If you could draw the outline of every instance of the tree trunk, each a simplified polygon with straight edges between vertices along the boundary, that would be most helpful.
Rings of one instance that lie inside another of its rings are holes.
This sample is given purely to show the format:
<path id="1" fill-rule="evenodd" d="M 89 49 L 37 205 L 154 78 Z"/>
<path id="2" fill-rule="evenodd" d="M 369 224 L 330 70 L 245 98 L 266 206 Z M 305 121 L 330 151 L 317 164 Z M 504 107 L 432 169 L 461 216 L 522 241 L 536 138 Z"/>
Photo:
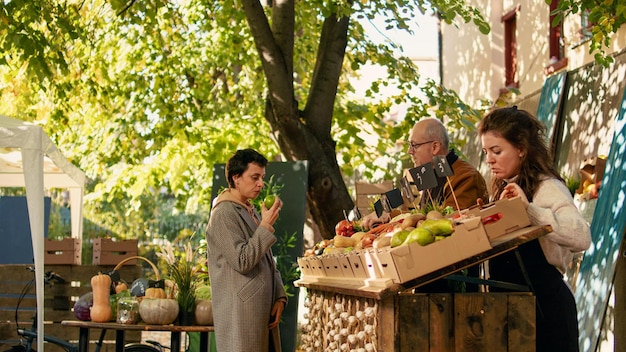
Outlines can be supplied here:
<path id="1" fill-rule="evenodd" d="M 299 111 L 293 87 L 294 0 L 278 0 L 273 3 L 272 29 L 259 0 L 242 0 L 247 19 L 259 53 L 268 85 L 265 116 L 276 136 L 280 149 L 288 160 L 309 160 L 309 168 L 307 200 L 314 221 L 318 226 L 324 238 L 333 238 L 335 224 L 344 217 L 343 211 L 350 211 L 354 205 L 344 181 L 336 158 L 335 143 L 331 136 L 333 109 L 347 43 L 348 17 L 338 19 L 332 15 L 324 21 L 317 60 L 307 103 L 304 111 Z"/>

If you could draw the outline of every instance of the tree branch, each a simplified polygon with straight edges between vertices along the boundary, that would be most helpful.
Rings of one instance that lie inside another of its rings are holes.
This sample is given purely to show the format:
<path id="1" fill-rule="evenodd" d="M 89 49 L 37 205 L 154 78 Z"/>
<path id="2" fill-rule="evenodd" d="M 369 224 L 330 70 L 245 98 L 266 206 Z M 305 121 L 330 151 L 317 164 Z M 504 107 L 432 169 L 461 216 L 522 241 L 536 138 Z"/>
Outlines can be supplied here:
<path id="1" fill-rule="evenodd" d="M 288 82 L 293 82 L 293 78 L 286 62 L 283 54 L 278 44 L 275 39 L 259 0 L 242 0 L 242 2 L 248 23 L 265 73 L 272 102 L 272 109 L 285 109 L 291 112 L 291 108 L 293 103 L 293 84 Z M 282 2 L 290 2 L 294 0 L 283 0 Z M 277 117 L 284 114 L 277 113 Z"/>
<path id="2" fill-rule="evenodd" d="M 334 15 L 325 19 L 320 40 L 320 44 L 308 100 L 305 109 L 304 113 L 307 125 L 314 130 L 316 134 L 321 136 L 330 135 L 335 98 L 340 77 L 347 44 L 347 34 L 349 23 L 349 17 L 343 17 L 339 19 Z"/>

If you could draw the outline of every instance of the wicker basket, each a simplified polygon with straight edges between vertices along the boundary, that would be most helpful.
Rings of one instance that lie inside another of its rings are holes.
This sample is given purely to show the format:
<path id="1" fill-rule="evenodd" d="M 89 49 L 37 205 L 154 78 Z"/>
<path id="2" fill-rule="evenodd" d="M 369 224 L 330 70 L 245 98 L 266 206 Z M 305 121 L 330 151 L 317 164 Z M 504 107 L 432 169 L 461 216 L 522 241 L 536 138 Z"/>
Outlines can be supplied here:
<path id="1" fill-rule="evenodd" d="M 146 287 L 143 287 L 144 292 L 149 288 L 153 287 L 166 289 L 167 285 L 164 279 L 162 279 L 159 271 L 155 264 L 147 258 L 140 256 L 132 256 L 122 260 L 116 265 L 112 271 L 108 273 L 112 280 L 112 285 L 115 286 L 118 282 L 122 282 L 126 283 L 120 276 L 119 271 L 126 262 L 137 259 L 142 260 L 148 263 L 151 267 L 153 271 L 155 276 L 155 280 L 148 280 Z M 127 285 L 128 289 L 132 291 L 132 285 Z M 141 296 L 138 298 L 142 298 Z"/>
<path id="2" fill-rule="evenodd" d="M 118 263 L 114 268 L 113 271 L 117 271 L 118 270 L 127 262 L 131 260 L 137 259 L 142 260 L 146 262 L 151 266 L 154 273 L 157 281 L 161 280 L 160 279 L 160 273 L 158 269 L 154 263 L 148 259 L 144 257 L 140 256 L 132 256 L 127 258 L 126 258 Z"/>

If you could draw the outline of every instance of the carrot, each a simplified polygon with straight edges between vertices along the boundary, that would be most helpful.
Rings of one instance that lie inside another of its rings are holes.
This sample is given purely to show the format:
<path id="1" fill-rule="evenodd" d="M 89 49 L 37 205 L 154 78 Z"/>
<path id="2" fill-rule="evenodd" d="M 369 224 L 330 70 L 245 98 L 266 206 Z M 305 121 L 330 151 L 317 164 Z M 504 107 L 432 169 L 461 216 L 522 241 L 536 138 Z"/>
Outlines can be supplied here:
<path id="1" fill-rule="evenodd" d="M 394 222 L 390 223 L 382 224 L 369 230 L 367 233 L 368 234 L 373 234 L 377 235 L 381 233 L 385 232 L 394 226 L 398 222 Z"/>

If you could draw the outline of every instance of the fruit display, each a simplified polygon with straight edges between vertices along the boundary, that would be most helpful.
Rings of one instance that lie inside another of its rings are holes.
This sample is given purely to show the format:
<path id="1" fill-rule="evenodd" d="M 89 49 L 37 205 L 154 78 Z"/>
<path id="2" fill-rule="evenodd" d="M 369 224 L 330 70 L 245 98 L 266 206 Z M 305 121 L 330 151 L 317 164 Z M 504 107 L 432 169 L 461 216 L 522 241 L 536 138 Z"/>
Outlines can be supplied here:
<path id="1" fill-rule="evenodd" d="M 394 247 L 415 242 L 424 245 L 446 238 L 454 232 L 454 223 L 451 219 L 447 218 L 448 212 L 444 213 L 436 210 L 431 210 L 427 213 L 417 212 L 398 213 L 387 223 L 379 225 L 367 231 L 361 227 L 359 221 L 349 221 L 345 219 L 338 222 L 335 228 L 335 235 L 333 239 L 319 241 L 313 248 L 306 251 L 304 256 L 346 253 L 355 250 L 374 248 Z"/>
<path id="2" fill-rule="evenodd" d="M 338 235 L 320 242 L 298 259 L 298 264 L 302 274 L 299 283 L 313 283 L 368 291 L 391 287 L 395 284 L 402 284 L 493 249 L 493 240 L 501 236 L 519 236 L 530 225 L 530 221 L 523 208 L 521 198 L 515 197 L 452 212 L 444 212 L 440 209 L 433 209 L 408 212 L 397 214 L 389 222 L 367 230 L 360 229 L 350 236 Z"/>
<path id="3" fill-rule="evenodd" d="M 349 237 L 353 235 L 355 232 L 355 222 L 352 222 L 348 220 L 345 219 L 338 222 L 335 227 L 335 234 L 339 236 Z"/>

